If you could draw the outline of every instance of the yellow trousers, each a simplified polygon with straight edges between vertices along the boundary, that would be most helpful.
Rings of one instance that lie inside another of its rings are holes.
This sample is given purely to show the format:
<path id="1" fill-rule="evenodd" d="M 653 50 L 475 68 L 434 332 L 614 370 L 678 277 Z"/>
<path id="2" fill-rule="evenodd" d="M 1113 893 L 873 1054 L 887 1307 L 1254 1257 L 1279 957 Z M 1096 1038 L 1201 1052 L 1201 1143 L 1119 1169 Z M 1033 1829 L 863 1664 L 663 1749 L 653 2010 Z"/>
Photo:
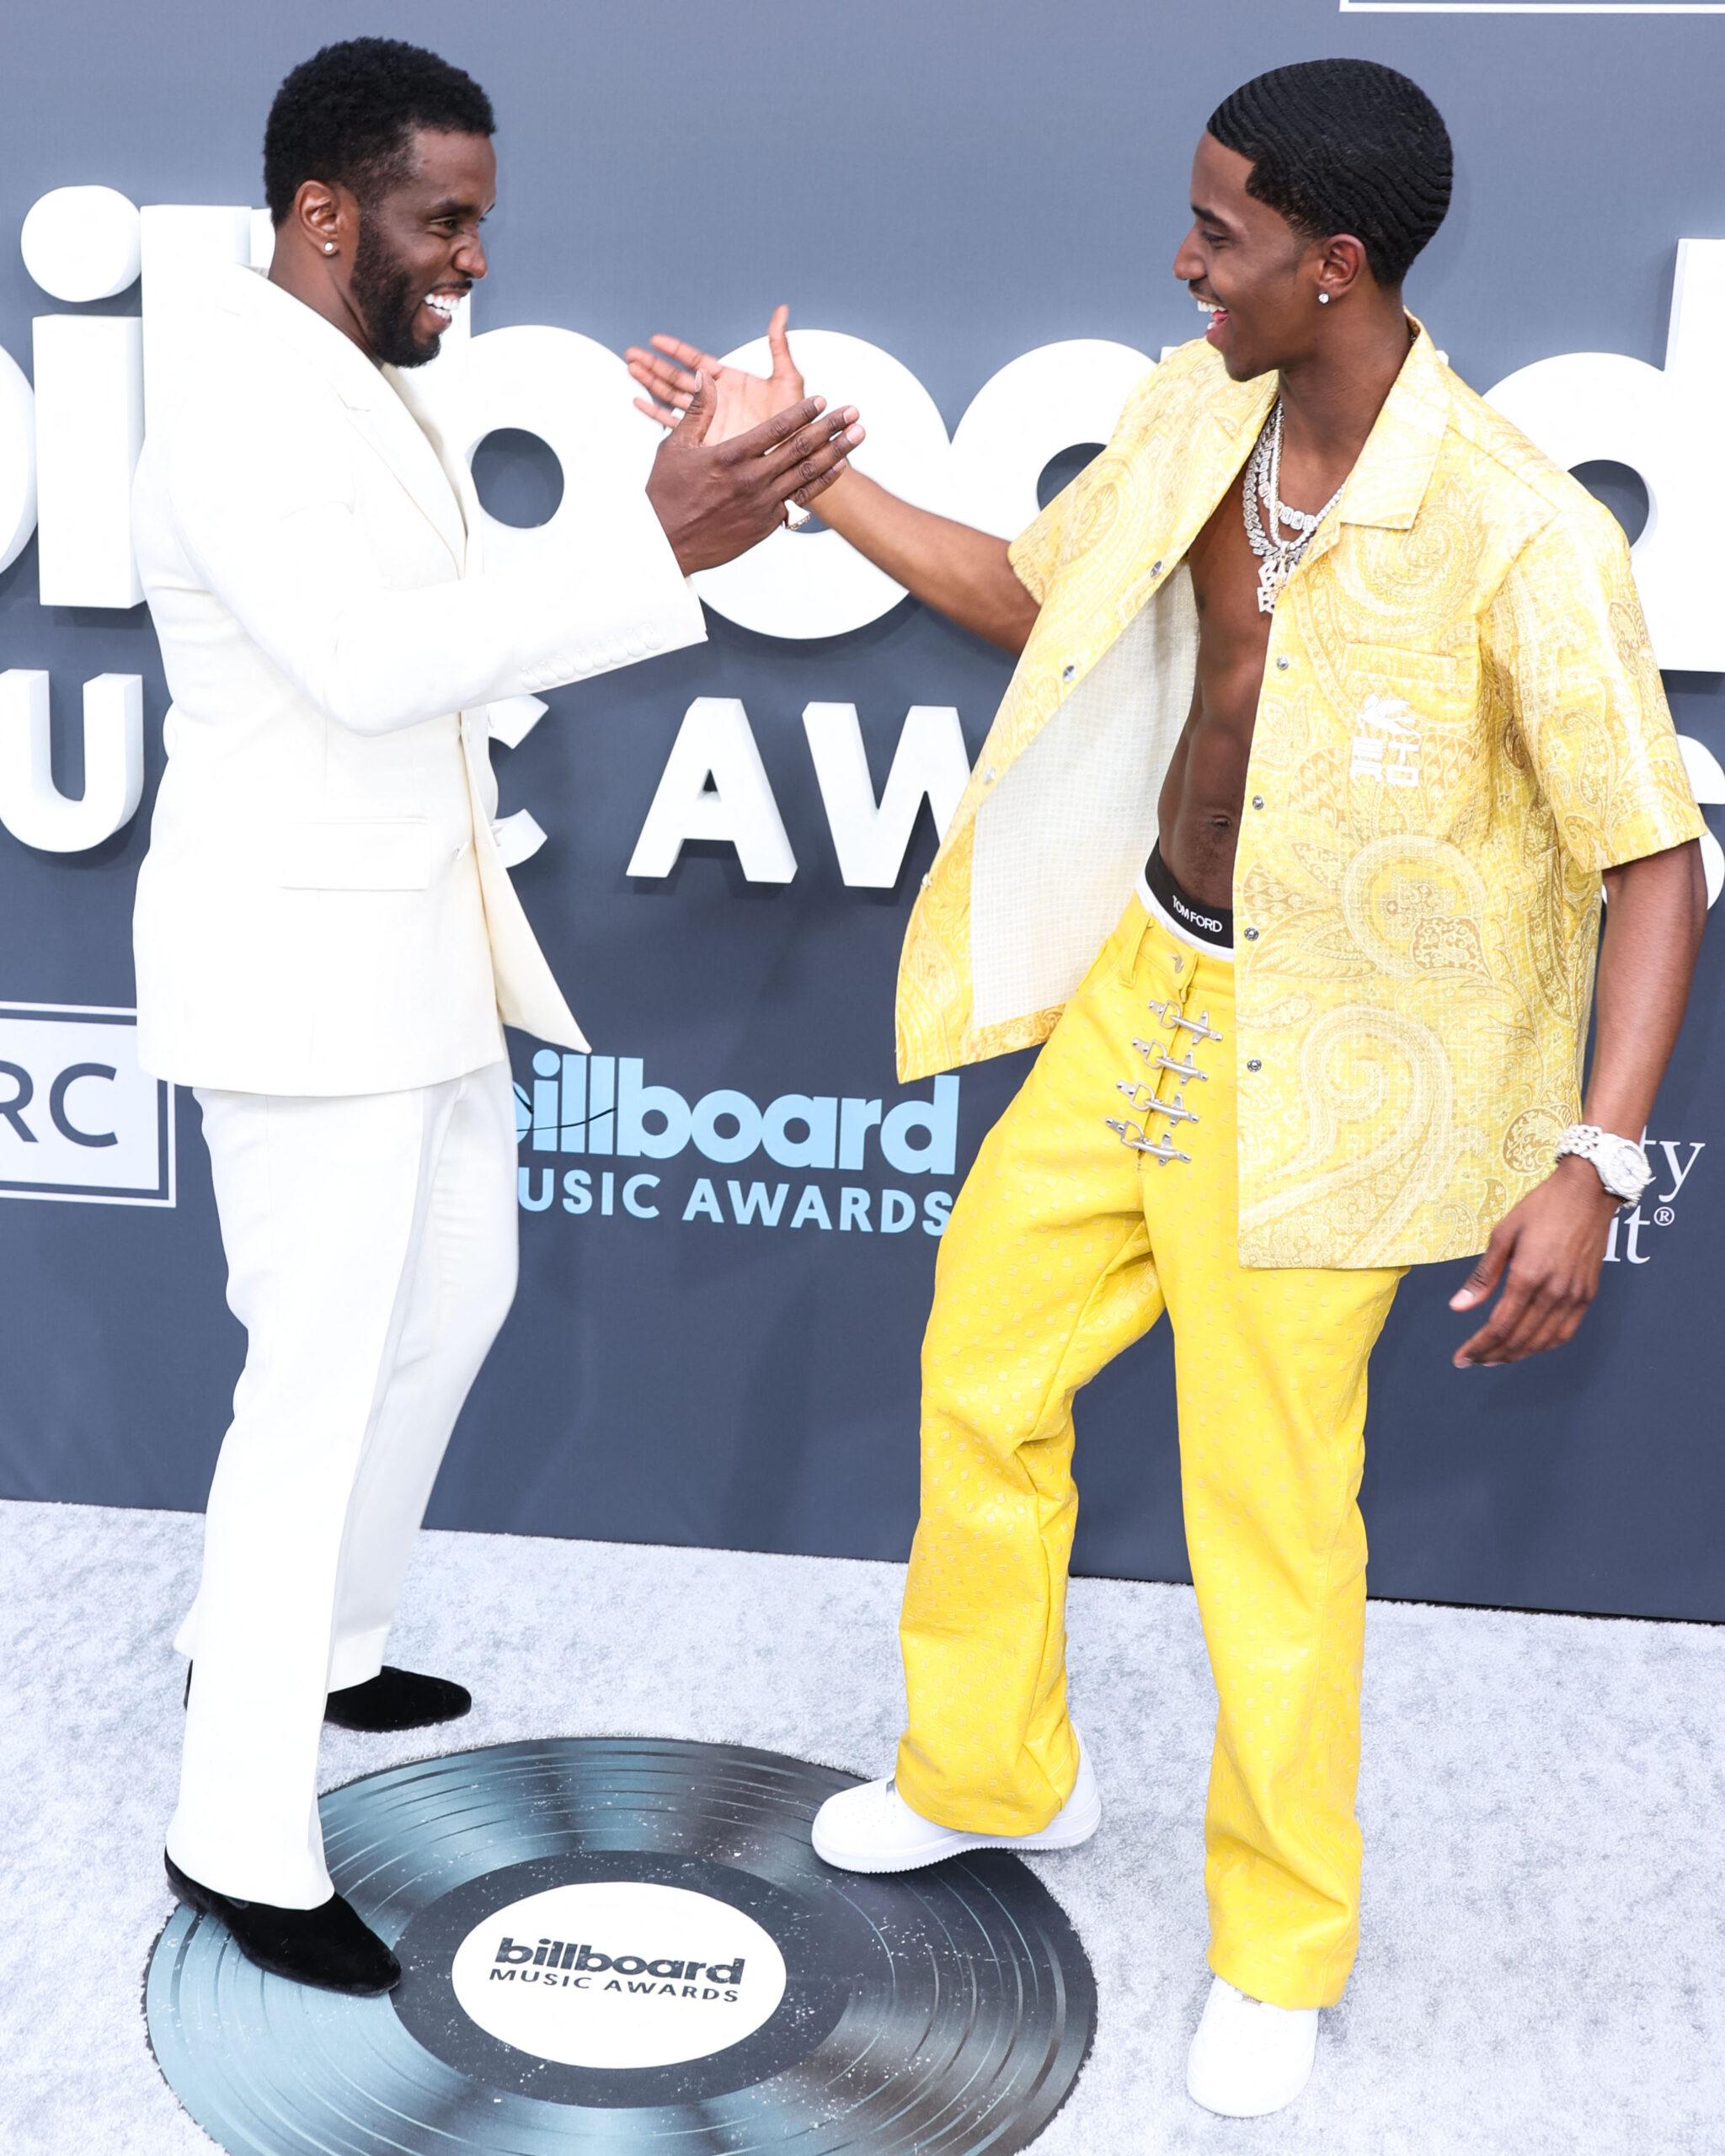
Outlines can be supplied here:
<path id="1" fill-rule="evenodd" d="M 1360 1838 L 1354 1818 L 1367 1545 L 1359 1508 L 1368 1362 L 1402 1273 L 1398 1270 L 1247 1269 L 1236 1258 L 1236 1088 L 1231 963 L 1176 938 L 1135 900 L 975 1162 L 943 1237 L 924 1351 L 921 1507 L 901 1623 L 910 1714 L 896 1767 L 900 1789 L 914 1809 L 942 1825 L 997 1834 L 1046 1826 L 1073 1788 L 1078 1758 L 1065 1698 L 1064 1606 L 1075 1513 L 1072 1403 L 1077 1389 L 1167 1311 L 1173 1331 L 1184 1518 L 1188 1554 L 1220 1705 L 1204 1827 L 1211 1969 L 1249 1994 L 1288 2008 L 1334 2004 L 1357 1949 Z"/>

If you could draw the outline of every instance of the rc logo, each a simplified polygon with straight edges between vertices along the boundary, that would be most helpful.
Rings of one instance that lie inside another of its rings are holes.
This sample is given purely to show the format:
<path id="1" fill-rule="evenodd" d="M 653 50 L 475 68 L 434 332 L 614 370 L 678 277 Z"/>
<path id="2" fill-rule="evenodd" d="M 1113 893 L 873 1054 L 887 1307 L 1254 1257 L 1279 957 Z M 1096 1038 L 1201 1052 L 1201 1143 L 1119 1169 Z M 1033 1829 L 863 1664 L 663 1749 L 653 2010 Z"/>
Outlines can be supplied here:
<path id="1" fill-rule="evenodd" d="M 601 1881 L 562 1885 L 516 1901 L 489 1914 L 469 1931 L 454 1956 L 450 1982 L 462 2011 L 489 2034 L 515 2048 L 562 2064 L 615 2070 L 665 2066 L 709 2057 L 755 2033 L 777 2010 L 787 1988 L 786 1961 L 772 1935 L 748 1913 L 702 1893 L 649 1881 Z"/>
<path id="2" fill-rule="evenodd" d="M 0 1006 L 0 1196 L 105 1203 L 173 1205 L 175 1189 L 172 1086 L 142 1072 L 136 1059 L 136 1014 L 130 1010 L 25 1004 Z"/>

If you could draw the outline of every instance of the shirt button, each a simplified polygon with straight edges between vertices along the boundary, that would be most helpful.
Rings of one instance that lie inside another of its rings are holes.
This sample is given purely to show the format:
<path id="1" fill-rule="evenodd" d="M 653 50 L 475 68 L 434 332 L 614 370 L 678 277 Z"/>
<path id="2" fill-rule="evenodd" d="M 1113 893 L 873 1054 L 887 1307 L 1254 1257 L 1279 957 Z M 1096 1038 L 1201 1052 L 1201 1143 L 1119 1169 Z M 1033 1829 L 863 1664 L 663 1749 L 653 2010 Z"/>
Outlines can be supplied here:
<path id="1" fill-rule="evenodd" d="M 1261 1059 L 1254 1057 L 1247 1060 L 1245 1067 L 1248 1072 L 1256 1073 L 1261 1070 L 1262 1067 Z"/>
<path id="2" fill-rule="evenodd" d="M 1153 577 L 1161 575 L 1163 567 L 1163 562 L 1160 558 L 1152 564 L 1151 574 Z"/>
<path id="3" fill-rule="evenodd" d="M 1258 941 L 1259 932 L 1256 927 L 1248 927 L 1244 931 L 1246 941 Z"/>
<path id="4" fill-rule="evenodd" d="M 996 773 L 995 767 L 989 766 L 985 769 L 983 775 L 984 782 L 991 784 L 996 780 Z"/>
<path id="5" fill-rule="evenodd" d="M 1265 805 L 1264 798 L 1261 795 L 1256 795 L 1252 798 L 1252 805 L 1254 810 L 1263 810 Z"/>
<path id="6" fill-rule="evenodd" d="M 1076 674 L 1076 663 L 1069 662 L 1063 667 L 1061 678 L 1065 680 L 1071 680 Z"/>
<path id="7" fill-rule="evenodd" d="M 932 874 L 924 874 L 921 879 L 921 889 L 927 889 L 932 887 Z"/>
<path id="8" fill-rule="evenodd" d="M 1279 655 L 1276 658 L 1275 664 L 1278 671 L 1286 671 L 1290 668 L 1291 659 L 1287 655 Z"/>

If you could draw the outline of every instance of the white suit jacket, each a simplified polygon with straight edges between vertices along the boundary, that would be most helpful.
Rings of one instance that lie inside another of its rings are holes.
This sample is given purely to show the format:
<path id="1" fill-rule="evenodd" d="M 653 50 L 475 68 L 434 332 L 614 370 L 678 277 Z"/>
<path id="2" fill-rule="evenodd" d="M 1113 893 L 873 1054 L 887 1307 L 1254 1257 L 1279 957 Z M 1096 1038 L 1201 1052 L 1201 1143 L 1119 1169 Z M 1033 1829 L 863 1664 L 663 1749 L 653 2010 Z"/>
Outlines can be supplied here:
<path id="1" fill-rule="evenodd" d="M 586 1047 L 498 857 L 486 707 L 699 640 L 702 616 L 644 494 L 613 488 L 533 566 L 484 572 L 471 474 L 410 405 L 411 389 L 309 308 L 251 270 L 225 272 L 186 379 L 145 444 L 133 490 L 133 540 L 173 697 L 164 730 L 168 755 L 137 890 L 134 928 L 141 1062 L 156 1076 L 211 1088 L 311 1095 L 390 1091 L 438 1082 L 502 1054 L 499 1020 L 576 1049 Z"/>

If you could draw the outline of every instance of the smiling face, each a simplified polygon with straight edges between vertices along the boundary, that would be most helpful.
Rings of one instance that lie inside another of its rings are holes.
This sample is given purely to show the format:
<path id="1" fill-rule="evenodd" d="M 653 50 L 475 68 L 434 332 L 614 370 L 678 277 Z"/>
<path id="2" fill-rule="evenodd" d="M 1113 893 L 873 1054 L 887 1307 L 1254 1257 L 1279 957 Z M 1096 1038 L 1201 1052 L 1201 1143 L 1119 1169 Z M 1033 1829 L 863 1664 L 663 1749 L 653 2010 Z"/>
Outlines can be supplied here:
<path id="1" fill-rule="evenodd" d="M 461 298 L 488 270 L 478 227 L 495 201 L 496 164 L 492 142 L 486 136 L 423 129 L 416 131 L 408 177 L 393 182 L 358 205 L 359 231 L 348 296 L 363 324 L 373 358 L 398 368 L 416 367 L 435 356 Z"/>
<path id="2" fill-rule="evenodd" d="M 1247 192 L 1251 163 L 1206 133 L 1200 141 L 1191 173 L 1193 223 L 1175 258 L 1173 269 L 1210 317 L 1207 338 L 1221 355 L 1229 375 L 1238 382 L 1295 364 L 1311 355 L 1327 311 L 1317 304 L 1321 288 L 1337 296 L 1351 280 L 1345 264 L 1334 261 L 1332 243 L 1309 237 Z"/>

